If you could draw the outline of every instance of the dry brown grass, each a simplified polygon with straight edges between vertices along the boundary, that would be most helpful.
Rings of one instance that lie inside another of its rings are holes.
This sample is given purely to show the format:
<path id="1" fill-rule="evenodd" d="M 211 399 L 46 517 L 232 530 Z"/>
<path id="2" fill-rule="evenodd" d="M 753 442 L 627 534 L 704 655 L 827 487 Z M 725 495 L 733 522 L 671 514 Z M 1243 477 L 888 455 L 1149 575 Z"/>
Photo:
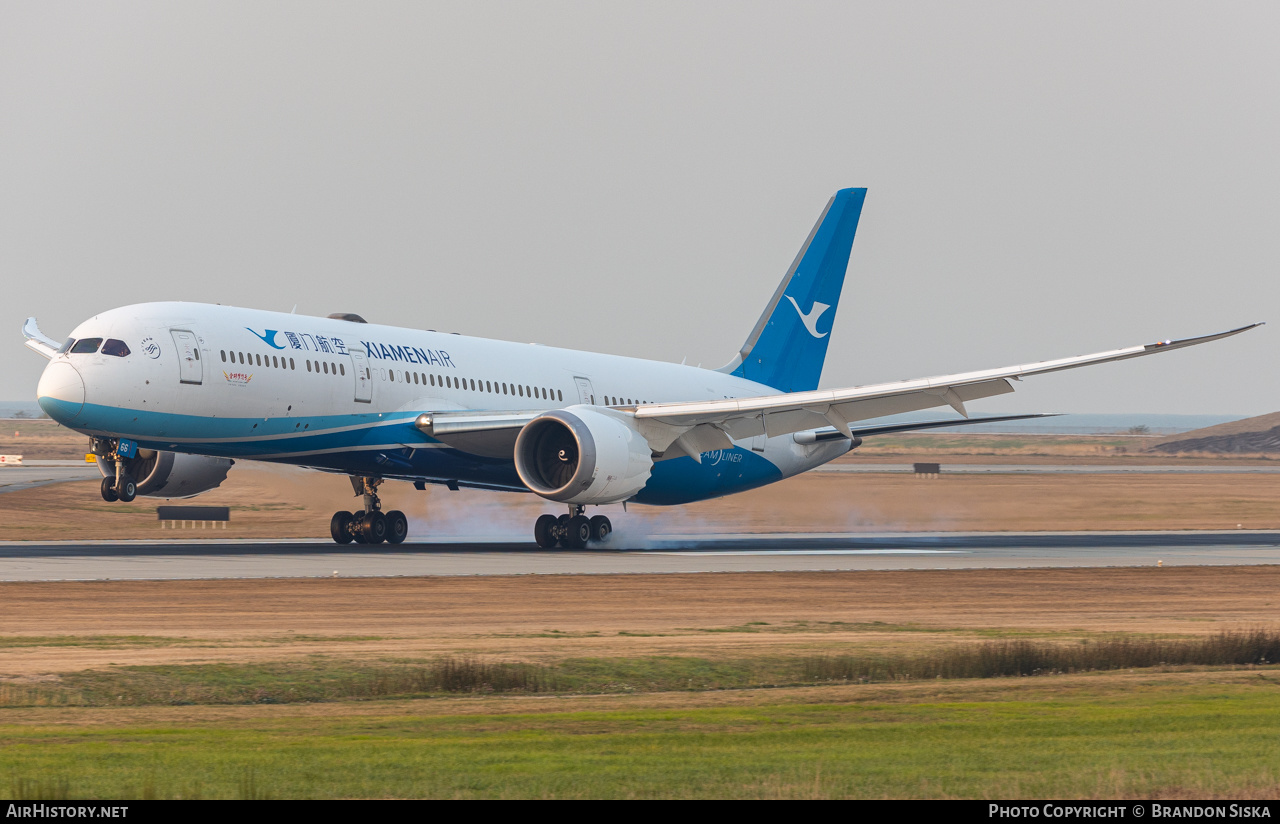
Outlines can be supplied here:
<path id="1" fill-rule="evenodd" d="M 533 576 L 501 578 L 348 579 L 15 583 L 0 584 L 0 623 L 7 638 L 63 638 L 84 643 L 0 647 L 0 674 L 19 678 L 119 664 L 166 664 L 295 660 L 320 653 L 355 659 L 475 654 L 535 662 L 578 656 L 694 655 L 709 658 L 837 653 L 843 650 L 922 649 L 989 637 L 992 632 L 1028 637 L 1121 632 L 1198 636 L 1222 630 L 1276 625 L 1280 567 L 1154 569 L 983 570 L 627 576 Z M 137 637 L 103 645 L 86 638 L 103 635 Z"/>

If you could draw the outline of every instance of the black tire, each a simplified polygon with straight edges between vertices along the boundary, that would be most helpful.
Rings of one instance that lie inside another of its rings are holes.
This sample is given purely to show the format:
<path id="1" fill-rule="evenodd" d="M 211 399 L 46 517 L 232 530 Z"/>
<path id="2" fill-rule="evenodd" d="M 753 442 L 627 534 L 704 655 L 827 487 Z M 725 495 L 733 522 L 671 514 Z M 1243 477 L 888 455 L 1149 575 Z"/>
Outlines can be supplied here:
<path id="1" fill-rule="evenodd" d="M 569 519 L 568 532 L 565 538 L 565 547 L 572 549 L 583 549 L 591 538 L 591 523 L 587 517 L 579 515 Z"/>
<path id="2" fill-rule="evenodd" d="M 338 511 L 332 516 L 330 525 L 331 535 L 335 542 L 343 545 L 348 544 L 354 539 L 350 529 L 350 525 L 352 521 L 352 514 L 344 511 Z"/>
<path id="3" fill-rule="evenodd" d="M 126 476 L 121 481 L 120 488 L 117 492 L 120 501 L 125 503 L 132 502 L 136 497 L 137 491 L 137 487 L 136 483 L 133 479 Z"/>
<path id="4" fill-rule="evenodd" d="M 114 484 L 113 479 L 105 477 L 101 481 L 100 492 L 103 499 L 108 502 L 114 502 L 118 500 L 118 496 L 114 489 Z"/>
<path id="5" fill-rule="evenodd" d="M 385 516 L 379 511 L 366 512 L 363 518 L 361 531 L 367 544 L 374 545 L 382 543 L 387 538 L 387 524 Z"/>
<path id="6" fill-rule="evenodd" d="M 536 543 L 542 548 L 547 549 L 555 547 L 558 542 L 553 529 L 557 525 L 558 521 L 556 516 L 549 514 L 543 514 L 536 520 L 534 530 L 534 535 Z"/>
<path id="7" fill-rule="evenodd" d="M 403 512 L 394 510 L 386 514 L 386 540 L 388 544 L 397 545 L 401 543 L 406 539 L 408 531 L 407 519 Z"/>
<path id="8" fill-rule="evenodd" d="M 599 543 L 603 543 L 607 542 L 613 530 L 609 519 L 606 516 L 598 515 L 592 517 L 590 521 L 591 541 Z"/>

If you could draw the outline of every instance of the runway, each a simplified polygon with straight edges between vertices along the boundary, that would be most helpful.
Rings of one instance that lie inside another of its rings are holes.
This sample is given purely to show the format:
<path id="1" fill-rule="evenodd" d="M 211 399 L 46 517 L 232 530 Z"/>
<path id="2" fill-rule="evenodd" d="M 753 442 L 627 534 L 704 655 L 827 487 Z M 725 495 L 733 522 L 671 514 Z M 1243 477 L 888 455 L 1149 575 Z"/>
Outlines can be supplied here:
<path id="1" fill-rule="evenodd" d="M 502 538 L 407 543 L 397 547 L 340 547 L 329 542 L 171 541 L 27 543 L 0 543 L 0 581 L 233 579 L 242 578 L 474 576 L 562 574 L 619 574 L 1077 567 L 1246 565 L 1280 564 L 1280 532 L 1239 530 L 1214 532 L 927 533 L 868 534 L 864 533 L 658 535 L 620 540 L 618 549 L 548 550 Z"/>
<path id="2" fill-rule="evenodd" d="M 11 466 L 0 469 L 0 493 L 16 491 L 55 483 L 99 479 L 101 475 L 96 465 L 80 461 L 58 460 L 32 460 L 18 466 Z"/>

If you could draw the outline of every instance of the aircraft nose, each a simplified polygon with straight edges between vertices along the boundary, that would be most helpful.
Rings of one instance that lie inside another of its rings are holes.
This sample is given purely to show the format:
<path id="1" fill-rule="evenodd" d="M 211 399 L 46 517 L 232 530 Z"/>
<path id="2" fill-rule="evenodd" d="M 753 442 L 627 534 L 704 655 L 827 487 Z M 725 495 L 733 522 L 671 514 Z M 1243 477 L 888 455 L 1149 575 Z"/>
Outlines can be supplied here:
<path id="1" fill-rule="evenodd" d="M 64 424 L 68 424 L 80 415 L 85 399 L 85 387 L 82 377 L 72 365 L 64 361 L 55 361 L 46 367 L 39 381 L 37 391 L 37 399 L 40 406 L 52 419 Z"/>

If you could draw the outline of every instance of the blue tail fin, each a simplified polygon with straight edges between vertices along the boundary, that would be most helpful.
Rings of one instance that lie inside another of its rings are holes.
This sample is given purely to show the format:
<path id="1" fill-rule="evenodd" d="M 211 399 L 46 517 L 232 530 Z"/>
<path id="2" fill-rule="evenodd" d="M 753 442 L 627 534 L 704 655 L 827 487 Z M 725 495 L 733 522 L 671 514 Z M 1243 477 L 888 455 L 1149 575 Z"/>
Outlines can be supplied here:
<path id="1" fill-rule="evenodd" d="M 765 384 L 785 392 L 817 389 L 853 242 L 867 190 L 859 188 L 840 190 L 832 198 L 734 361 L 719 370 Z"/>

